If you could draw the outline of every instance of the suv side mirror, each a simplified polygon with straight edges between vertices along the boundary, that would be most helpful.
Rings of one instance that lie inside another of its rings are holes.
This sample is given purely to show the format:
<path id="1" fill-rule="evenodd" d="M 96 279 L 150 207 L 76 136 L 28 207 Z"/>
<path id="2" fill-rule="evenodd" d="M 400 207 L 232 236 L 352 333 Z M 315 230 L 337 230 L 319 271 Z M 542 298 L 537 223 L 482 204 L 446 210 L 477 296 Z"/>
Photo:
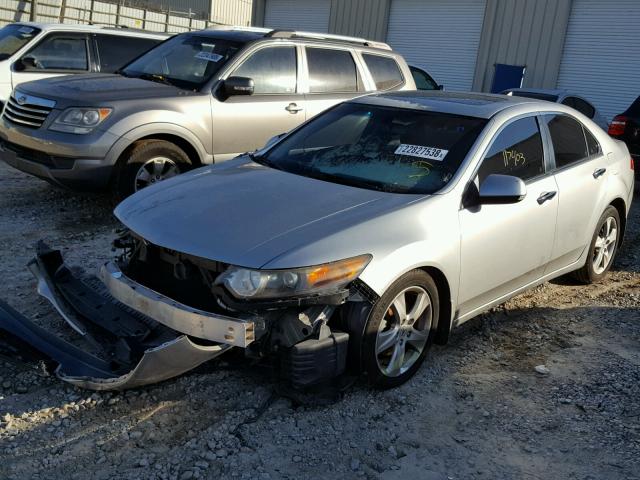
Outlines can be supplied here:
<path id="1" fill-rule="evenodd" d="M 491 174 L 484 180 L 480 186 L 479 193 L 479 198 L 480 204 L 506 204 L 517 203 L 526 197 L 526 187 L 523 181 L 518 177 L 507 175 Z"/>
<path id="2" fill-rule="evenodd" d="M 223 86 L 226 96 L 248 95 L 252 95 L 254 92 L 254 82 L 252 78 L 244 77 L 240 77 L 234 76 L 226 79 Z"/>
<path id="3" fill-rule="evenodd" d="M 438 85 L 437 86 L 437 90 L 444 91 L 445 89 L 444 85 L 440 84 Z"/>

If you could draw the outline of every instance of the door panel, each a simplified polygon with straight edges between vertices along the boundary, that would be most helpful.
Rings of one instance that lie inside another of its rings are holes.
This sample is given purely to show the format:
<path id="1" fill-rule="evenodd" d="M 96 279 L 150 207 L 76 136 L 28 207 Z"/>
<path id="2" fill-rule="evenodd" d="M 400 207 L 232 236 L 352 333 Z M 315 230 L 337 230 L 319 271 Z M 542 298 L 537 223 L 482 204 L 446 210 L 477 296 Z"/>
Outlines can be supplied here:
<path id="1" fill-rule="evenodd" d="M 557 232 L 552 254 L 552 259 L 546 271 L 551 272 L 577 261 L 591 240 L 595 223 L 604 210 L 606 184 L 609 173 L 607 169 L 607 161 L 594 137 L 576 120 L 566 115 L 548 115 L 544 117 L 551 137 L 556 168 L 555 176 L 559 191 L 559 204 Z M 588 142 L 584 136 L 588 136 Z"/>
<path id="2" fill-rule="evenodd" d="M 57 76 L 78 73 L 86 73 L 90 71 L 91 60 L 89 54 L 87 34 L 65 33 L 54 33 L 46 36 L 33 48 L 23 55 L 22 59 L 30 57 L 36 61 L 36 67 L 21 71 L 16 70 L 15 63 L 12 67 L 12 84 L 14 88 L 21 83 Z"/>
<path id="3" fill-rule="evenodd" d="M 459 300 L 460 316 L 468 313 L 541 277 L 545 267 L 550 258 L 554 238 L 558 201 L 558 195 L 539 205 L 538 198 L 544 193 L 558 190 L 553 176 L 548 176 L 527 185 L 527 195 L 521 202 L 507 205 L 483 205 L 474 209 L 465 209 L 460 212 L 461 246 L 461 272 Z"/>
<path id="4" fill-rule="evenodd" d="M 254 94 L 248 95 L 233 96 L 226 98 L 220 93 L 212 100 L 214 157 L 216 161 L 229 159 L 241 153 L 261 148 L 273 136 L 287 132 L 305 121 L 305 105 L 304 94 L 298 93 L 298 60 L 296 46 L 290 46 L 267 47 L 255 51 L 237 68 L 229 76 L 247 77 L 254 79 Z"/>
<path id="5" fill-rule="evenodd" d="M 304 108 L 304 95 L 251 95 L 231 97 L 222 102 L 214 97 L 212 102 L 213 116 L 213 133 L 214 157 L 216 161 L 229 159 L 242 153 L 260 148 L 273 136 L 287 132 L 304 121 L 304 110 L 294 111 L 298 108 Z"/>
<path id="6" fill-rule="evenodd" d="M 485 306 L 540 278 L 551 257 L 555 233 L 558 207 L 557 183 L 552 175 L 546 175 L 546 159 L 538 121 L 534 115 L 508 122 L 497 134 L 480 166 L 474 183 L 470 188 L 479 188 L 488 176 L 495 174 L 515 176 L 526 182 L 527 193 L 524 199 L 517 203 L 495 205 L 466 201 L 473 205 L 460 211 L 459 217 L 461 234 L 461 266 L 460 287 L 458 303 L 461 317 Z"/>

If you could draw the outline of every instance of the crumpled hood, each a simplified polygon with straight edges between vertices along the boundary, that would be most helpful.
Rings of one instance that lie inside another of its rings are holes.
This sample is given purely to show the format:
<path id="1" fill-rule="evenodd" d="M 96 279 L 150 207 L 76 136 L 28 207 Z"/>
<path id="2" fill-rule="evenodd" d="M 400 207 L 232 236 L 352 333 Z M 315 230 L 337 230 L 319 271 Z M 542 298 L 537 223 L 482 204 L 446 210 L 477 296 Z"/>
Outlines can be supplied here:
<path id="1" fill-rule="evenodd" d="M 125 100 L 140 100 L 144 99 L 169 97 L 193 94 L 191 92 L 172 86 L 135 78 L 128 78 L 120 75 L 108 74 L 81 74 L 68 76 L 54 77 L 20 84 L 17 88 L 21 92 L 57 101 L 57 108 L 71 106 L 101 106 L 113 102 Z"/>
<path id="2" fill-rule="evenodd" d="M 341 185 L 292 174 L 263 166 L 241 157 L 220 165 L 205 167 L 144 189 L 125 200 L 116 208 L 115 215 L 126 227 L 154 244 L 177 251 L 226 263 L 255 268 L 262 267 L 275 257 L 341 231 L 382 213 L 410 202 L 416 196 L 387 193 Z"/>

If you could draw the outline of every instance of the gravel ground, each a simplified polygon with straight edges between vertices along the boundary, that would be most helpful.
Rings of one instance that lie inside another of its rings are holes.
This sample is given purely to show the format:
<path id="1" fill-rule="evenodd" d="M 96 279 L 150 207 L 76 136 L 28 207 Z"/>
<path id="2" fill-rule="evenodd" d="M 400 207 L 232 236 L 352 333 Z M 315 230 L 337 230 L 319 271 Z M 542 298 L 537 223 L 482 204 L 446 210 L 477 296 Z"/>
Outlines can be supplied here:
<path id="1" fill-rule="evenodd" d="M 392 391 L 372 391 L 359 381 L 339 397 L 308 395 L 296 402 L 279 394 L 278 386 L 265 372 L 237 362 L 210 362 L 187 375 L 159 385 L 118 394 L 92 392 L 71 388 L 37 367 L 0 356 L 0 478 L 184 479 L 197 478 L 247 478 L 516 479 L 640 479 L 640 200 L 636 197 L 625 244 L 605 284 L 581 287 L 562 279 L 539 287 L 457 328 L 448 346 L 433 348 L 424 366 L 410 383 Z M 25 267 L 39 238 L 64 251 L 68 263 L 93 268 L 111 255 L 110 242 L 115 225 L 107 198 L 80 196 L 58 190 L 0 164 L 0 241 L 3 281 L 1 297 L 20 311 L 55 330 L 65 328 L 47 303 L 35 295 L 35 282 Z"/>

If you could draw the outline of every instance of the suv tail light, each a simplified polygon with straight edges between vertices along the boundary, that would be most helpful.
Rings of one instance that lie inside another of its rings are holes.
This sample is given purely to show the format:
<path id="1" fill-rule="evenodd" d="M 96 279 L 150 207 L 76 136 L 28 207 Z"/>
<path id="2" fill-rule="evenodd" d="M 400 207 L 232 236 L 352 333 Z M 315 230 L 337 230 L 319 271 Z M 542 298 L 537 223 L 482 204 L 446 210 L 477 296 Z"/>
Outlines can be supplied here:
<path id="1" fill-rule="evenodd" d="M 633 157 L 630 157 L 630 167 L 633 172 L 634 170 L 634 161 Z"/>
<path id="2" fill-rule="evenodd" d="M 617 115 L 613 120 L 609 126 L 608 130 L 608 134 L 614 136 L 621 136 L 625 133 L 626 125 L 628 118 L 623 115 Z"/>

